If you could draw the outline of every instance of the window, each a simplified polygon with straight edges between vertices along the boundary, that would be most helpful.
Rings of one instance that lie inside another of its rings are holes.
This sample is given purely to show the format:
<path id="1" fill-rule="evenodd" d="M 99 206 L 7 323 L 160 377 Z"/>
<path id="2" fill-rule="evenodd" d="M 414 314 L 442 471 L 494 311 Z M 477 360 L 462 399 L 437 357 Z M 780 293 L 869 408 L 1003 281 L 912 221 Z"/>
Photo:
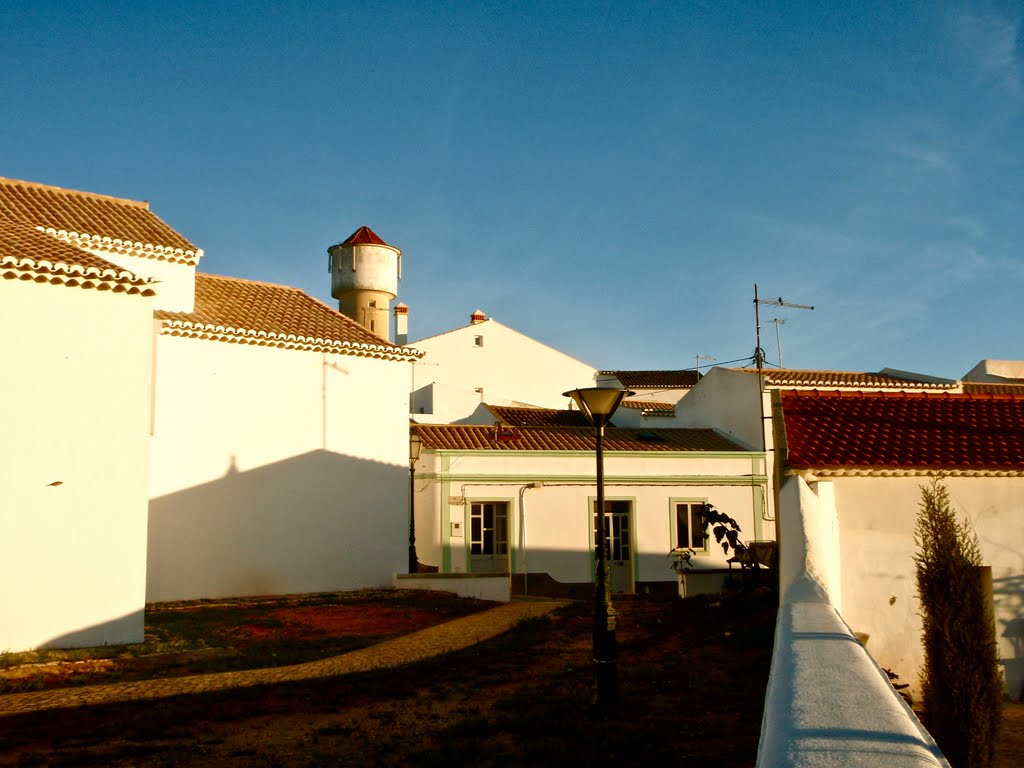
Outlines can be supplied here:
<path id="1" fill-rule="evenodd" d="M 676 502 L 675 507 L 676 529 L 676 547 L 689 548 L 699 550 L 706 550 L 706 524 L 703 512 L 704 502 Z"/>
<path id="2" fill-rule="evenodd" d="M 508 549 L 508 505 L 504 502 L 474 502 L 471 506 L 471 553 L 475 555 L 507 555 Z"/>
<path id="3" fill-rule="evenodd" d="M 628 500 L 605 500 L 606 548 L 610 560 L 619 562 L 630 561 L 631 555 L 630 514 L 632 507 L 632 502 Z M 595 547 L 597 540 L 597 504 L 595 500 L 593 504 L 594 520 L 594 535 Z"/>
<path id="4" fill-rule="evenodd" d="M 479 347 L 484 347 L 484 339 L 482 335 L 474 335 L 474 346 Z"/>

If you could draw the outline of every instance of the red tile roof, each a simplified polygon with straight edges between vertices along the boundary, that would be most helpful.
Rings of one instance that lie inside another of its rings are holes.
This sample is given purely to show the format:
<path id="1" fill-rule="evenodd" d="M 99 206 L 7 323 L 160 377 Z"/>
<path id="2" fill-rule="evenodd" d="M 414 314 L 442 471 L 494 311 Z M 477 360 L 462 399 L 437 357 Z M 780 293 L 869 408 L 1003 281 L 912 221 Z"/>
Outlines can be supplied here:
<path id="1" fill-rule="evenodd" d="M 346 352 L 355 354 L 411 360 L 423 354 L 418 351 L 389 343 L 365 329 L 358 323 L 296 288 L 214 275 L 197 273 L 195 310 L 191 313 L 163 311 L 157 311 L 154 316 L 165 321 L 165 333 L 262 345 Z"/>
<path id="2" fill-rule="evenodd" d="M 600 375 L 615 376 L 625 388 L 662 388 L 666 389 L 681 388 L 692 388 L 702 376 L 693 370 L 685 369 L 683 370 L 605 370 L 599 371 Z"/>
<path id="3" fill-rule="evenodd" d="M 570 451 L 593 451 L 596 444 L 593 427 L 504 427 L 469 425 L 416 425 L 411 428 L 421 437 L 426 448 L 435 450 Z M 710 429 L 645 429 L 607 428 L 603 445 L 606 451 L 645 452 L 727 452 L 747 450 Z"/>
<path id="4" fill-rule="evenodd" d="M 85 247 L 103 250 L 126 251 L 142 250 L 157 258 L 195 263 L 201 254 L 200 250 L 150 211 L 148 203 L 65 189 L 23 181 L 0 178 L 0 218 L 23 223 Z"/>
<path id="5" fill-rule="evenodd" d="M 579 410 L 555 409 L 486 405 L 487 409 L 495 416 L 496 420 L 504 424 L 516 426 L 591 426 L 586 417 Z"/>
<path id="6" fill-rule="evenodd" d="M 669 403 L 665 403 L 643 400 L 632 398 L 627 398 L 622 401 L 620 407 L 646 411 L 656 413 L 659 415 L 673 415 L 675 410 L 675 405 Z"/>
<path id="7" fill-rule="evenodd" d="M 363 226 L 358 229 L 343 242 L 342 245 L 359 245 L 363 244 L 386 245 L 385 241 L 381 238 L 367 226 Z"/>
<path id="8" fill-rule="evenodd" d="M 87 251 L 61 241 L 24 224 L 0 218 L 0 278 L 55 284 L 151 296 L 155 294 L 153 282 L 115 265 Z"/>
<path id="9" fill-rule="evenodd" d="M 1002 394 L 980 395 L 952 393 L 878 393 L 826 392 L 789 390 L 780 393 L 788 454 L 786 464 L 791 470 L 836 470 L 856 468 L 944 471 L 1024 473 L 1024 397 Z"/>
<path id="10" fill-rule="evenodd" d="M 949 383 L 938 383 L 907 379 L 880 373 L 843 371 L 783 369 L 763 369 L 767 385 L 773 387 L 803 387 L 822 388 L 839 387 L 869 390 L 878 389 L 948 389 L 953 385 Z M 756 368 L 737 369 L 750 373 L 758 373 Z"/>

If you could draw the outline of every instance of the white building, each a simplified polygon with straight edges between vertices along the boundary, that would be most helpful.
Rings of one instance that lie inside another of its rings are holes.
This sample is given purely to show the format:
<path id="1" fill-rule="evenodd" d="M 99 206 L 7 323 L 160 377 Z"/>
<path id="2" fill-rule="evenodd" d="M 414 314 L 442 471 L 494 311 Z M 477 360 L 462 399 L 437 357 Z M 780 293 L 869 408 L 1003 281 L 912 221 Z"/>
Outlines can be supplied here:
<path id="1" fill-rule="evenodd" d="M 444 333 L 415 341 L 412 346 L 426 354 L 413 366 L 412 399 L 412 416 L 417 423 L 487 423 L 491 417 L 481 407 L 483 403 L 501 406 L 529 406 L 561 409 L 565 404 L 564 391 L 594 385 L 596 369 L 487 317 L 478 309 L 471 316 L 469 325 Z"/>
<path id="2" fill-rule="evenodd" d="M 602 370 L 597 375 L 597 386 L 627 389 L 633 393 L 624 400 L 616 422 L 622 426 L 672 426 L 676 411 L 676 406 L 696 385 L 702 376 L 696 370 Z"/>
<path id="3" fill-rule="evenodd" d="M 0 563 L 0 652 L 49 645 L 91 645 L 142 640 L 145 593 L 147 477 L 153 337 L 152 324 L 154 284 L 102 258 L 10 217 L 10 206 L 22 202 L 0 193 L 0 348 L 3 360 L 0 394 L 4 406 L 0 442 L 0 539 L 5 544 Z M 0 181 L 0 192 L 10 189 L 7 182 Z"/>
<path id="4" fill-rule="evenodd" d="M 0 386 L 10 406 L 0 441 L 0 534 L 9 547 L 0 564 L 0 649 L 141 641 L 144 601 L 341 589 L 388 584 L 405 563 L 409 365 L 419 353 L 389 342 L 387 327 L 367 330 L 380 316 L 352 302 L 358 323 L 293 288 L 195 273 L 203 253 L 139 202 L 11 180 L 0 180 L 0 307 L 6 373 Z M 401 253 L 364 228 L 330 251 L 339 296 L 377 302 L 386 319 L 397 276 L 383 272 Z M 384 276 L 376 297 L 362 277 L 367 271 Z M 344 266 L 361 277 L 347 280 L 336 273 Z"/>
<path id="5" fill-rule="evenodd" d="M 414 425 L 413 430 L 423 441 L 423 451 L 415 469 L 416 542 L 419 560 L 443 573 L 509 573 L 513 592 L 583 597 L 590 591 L 594 575 L 595 474 L 594 429 L 589 426 L 566 426 L 578 412 L 559 418 L 540 412 L 533 419 L 504 411 L 505 417 L 534 426 L 492 425 Z M 611 582 L 616 591 L 631 593 L 675 588 L 676 580 L 668 554 L 677 545 L 695 548 L 694 571 L 709 576 L 697 589 L 720 589 L 728 571 L 728 557 L 717 543 L 705 540 L 695 517 L 701 504 L 710 503 L 738 520 L 746 539 L 763 539 L 762 512 L 766 481 L 762 452 L 745 450 L 711 429 L 644 430 L 609 427 L 605 439 L 606 512 L 610 521 Z"/>
<path id="6" fill-rule="evenodd" d="M 977 391 L 992 385 L 965 385 L 966 393 L 841 392 L 783 391 L 776 395 L 781 476 L 780 517 L 800 514 L 813 523 L 817 562 L 830 564 L 820 576 L 822 588 L 853 630 L 868 636 L 867 648 L 879 664 L 917 687 L 923 663 L 919 601 L 916 596 L 913 535 L 923 487 L 941 476 L 956 509 L 977 532 L 985 567 L 991 568 L 996 636 L 1008 693 L 1019 699 L 1024 683 L 1024 527 L 1019 523 L 1024 516 L 1024 387 L 1016 387 L 1017 393 Z"/>

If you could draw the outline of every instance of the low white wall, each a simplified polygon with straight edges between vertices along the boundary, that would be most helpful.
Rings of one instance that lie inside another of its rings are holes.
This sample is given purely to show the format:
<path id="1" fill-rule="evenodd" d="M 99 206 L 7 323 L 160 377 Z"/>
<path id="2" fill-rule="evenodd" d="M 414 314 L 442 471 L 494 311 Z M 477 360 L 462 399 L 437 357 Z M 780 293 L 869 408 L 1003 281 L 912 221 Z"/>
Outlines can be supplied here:
<path id="1" fill-rule="evenodd" d="M 510 583 L 508 574 L 395 574 L 393 586 L 402 589 L 414 589 L 449 592 L 459 596 L 499 602 L 509 602 L 511 598 Z"/>
<path id="2" fill-rule="evenodd" d="M 780 604 L 771 672 L 767 689 L 757 768 L 814 768 L 830 766 L 877 766 L 881 768 L 949 766 L 934 742 L 841 617 L 830 599 L 830 589 L 835 587 L 829 562 L 838 553 L 832 537 L 824 538 L 821 531 L 832 529 L 832 521 L 822 520 L 822 509 L 835 506 L 822 504 L 802 479 L 793 477 L 780 488 L 779 511 L 780 537 Z"/>

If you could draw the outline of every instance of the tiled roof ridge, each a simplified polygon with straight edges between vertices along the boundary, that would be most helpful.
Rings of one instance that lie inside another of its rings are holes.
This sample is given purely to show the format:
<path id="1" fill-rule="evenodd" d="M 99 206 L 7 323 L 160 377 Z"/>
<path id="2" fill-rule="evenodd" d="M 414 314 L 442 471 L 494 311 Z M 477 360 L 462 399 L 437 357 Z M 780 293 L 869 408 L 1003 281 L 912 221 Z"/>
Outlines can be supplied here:
<path id="1" fill-rule="evenodd" d="M 75 190 L 47 184 L 0 177 L 0 219 L 22 223 L 77 247 L 195 265 L 204 253 L 153 212 L 148 202 L 90 192 Z"/>
<path id="2" fill-rule="evenodd" d="M 781 397 L 820 398 L 841 398 L 845 399 L 874 398 L 897 400 L 901 399 L 966 400 L 1019 400 L 1024 401 L 1024 388 L 1021 393 L 1007 392 L 979 392 L 975 391 L 965 392 L 952 391 L 932 392 L 914 392 L 900 391 L 896 392 L 847 390 L 792 389 L 780 390 Z"/>
<path id="3" fill-rule="evenodd" d="M 698 373 L 691 368 L 684 368 L 682 369 L 603 369 L 597 372 L 603 375 L 615 375 L 619 373 L 635 373 L 633 374 L 643 373 Z"/>
<path id="4" fill-rule="evenodd" d="M 0 218 L 0 277 L 6 280 L 17 280 L 85 288 L 149 296 L 155 295 L 155 281 L 136 274 L 93 253 L 60 241 L 39 232 L 31 226 L 15 220 Z"/>
<path id="5" fill-rule="evenodd" d="M 964 468 L 904 467 L 881 467 L 866 465 L 862 466 L 788 468 L 784 470 L 784 475 L 819 478 L 830 477 L 1018 477 L 1024 476 L 1024 469 Z"/>
<path id="6" fill-rule="evenodd" d="M 679 369 L 610 369 L 600 370 L 596 373 L 601 376 L 615 376 L 626 388 L 656 388 L 664 390 L 675 389 L 688 389 L 694 387 L 704 375 L 691 368 Z"/>
<path id="7" fill-rule="evenodd" d="M 196 265 L 204 254 L 202 249 L 185 249 L 174 246 L 168 246 L 82 232 L 59 229 L 53 227 L 35 226 L 37 231 L 53 236 L 62 241 L 77 247 L 92 248 L 109 252 L 127 253 L 135 255 L 153 256 L 160 260 L 191 265 Z"/>
<path id="8" fill-rule="evenodd" d="M 66 262 L 62 260 L 45 258 L 35 259 L 28 257 L 2 256 L 0 260 L 0 277 L 7 279 L 16 279 L 79 287 L 92 288 L 148 296 L 156 296 L 155 283 L 151 279 L 140 277 L 131 272 L 112 265 L 110 267 L 88 266 Z"/>
<path id="9" fill-rule="evenodd" d="M 685 427 L 607 426 L 604 431 L 606 436 L 616 432 L 623 433 L 718 433 L 715 429 L 707 427 Z M 514 427 L 519 430 L 540 432 L 565 431 L 581 432 L 590 436 L 594 435 L 595 429 L 593 425 L 503 425 Z M 494 430 L 494 424 L 440 424 L 416 423 L 412 425 L 419 428 L 453 430 Z"/>
<path id="10" fill-rule="evenodd" d="M 92 192 L 84 191 L 24 180 L 14 179 L 4 177 L 0 177 L 0 184 L 5 184 L 17 186 L 24 186 L 87 197 L 114 202 L 133 205 L 149 210 L 149 202 Z"/>
<path id="11" fill-rule="evenodd" d="M 214 323 L 188 317 L 197 313 L 158 311 L 155 316 L 166 323 L 161 333 L 165 335 L 207 339 L 313 351 L 341 351 L 359 356 L 368 356 L 399 360 L 408 360 L 421 358 L 424 352 L 381 340 L 377 343 L 335 339 L 302 334 L 250 328 L 222 323 Z M 351 323 L 362 332 L 362 327 L 333 308 L 298 288 L 250 279 L 204 273 L 196 273 L 197 284 L 207 280 L 246 284 L 294 294 L 300 300 L 329 312 L 347 324 Z"/>
<path id="12" fill-rule="evenodd" d="M 423 437 L 425 446 L 433 450 L 478 451 L 500 450 L 589 452 L 593 450 L 594 426 L 546 425 L 414 424 L 411 428 Z M 716 452 L 748 452 L 745 448 L 713 429 L 697 428 L 608 427 L 605 431 L 605 451 L 609 453 L 662 453 L 671 452 L 693 454 Z"/>
<path id="13" fill-rule="evenodd" d="M 620 403 L 620 407 L 623 407 L 638 410 L 646 410 L 664 412 L 675 411 L 675 404 L 652 401 L 625 399 Z"/>

